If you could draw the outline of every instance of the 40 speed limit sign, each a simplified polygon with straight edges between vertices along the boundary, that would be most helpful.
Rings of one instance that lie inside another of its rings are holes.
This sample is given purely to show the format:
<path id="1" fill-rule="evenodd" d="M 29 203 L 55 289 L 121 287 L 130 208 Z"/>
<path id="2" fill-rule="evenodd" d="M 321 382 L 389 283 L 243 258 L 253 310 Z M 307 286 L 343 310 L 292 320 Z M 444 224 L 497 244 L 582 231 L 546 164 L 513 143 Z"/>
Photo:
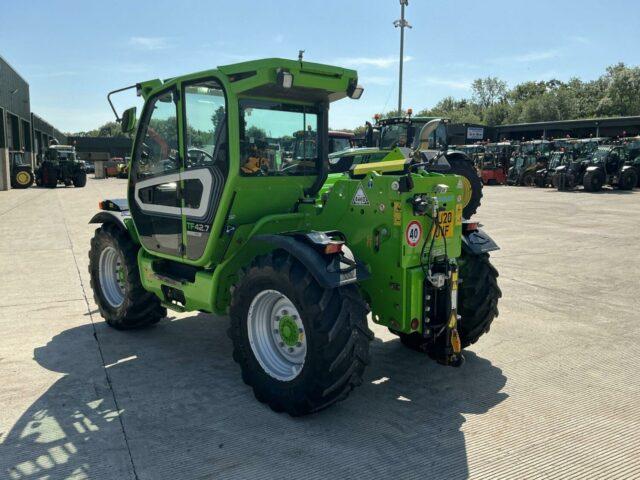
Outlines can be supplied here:
<path id="1" fill-rule="evenodd" d="M 409 246 L 413 247 L 417 246 L 422 236 L 422 228 L 421 224 L 417 221 L 411 221 L 407 226 L 405 233 L 405 237 L 406 241 Z"/>

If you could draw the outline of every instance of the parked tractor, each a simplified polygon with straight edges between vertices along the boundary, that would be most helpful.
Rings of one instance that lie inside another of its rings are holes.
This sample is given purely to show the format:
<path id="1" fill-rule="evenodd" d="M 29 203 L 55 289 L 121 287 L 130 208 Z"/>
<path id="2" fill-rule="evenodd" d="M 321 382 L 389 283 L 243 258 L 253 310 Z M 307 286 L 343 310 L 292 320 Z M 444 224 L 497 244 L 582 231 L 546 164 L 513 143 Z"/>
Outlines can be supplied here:
<path id="1" fill-rule="evenodd" d="M 550 154 L 552 150 L 552 143 L 546 140 L 524 141 L 520 146 L 520 151 L 512 160 L 507 175 L 507 185 L 530 186 L 535 186 L 536 171 L 546 168 Z"/>
<path id="2" fill-rule="evenodd" d="M 543 188 L 552 186 L 556 187 L 553 181 L 555 172 L 558 167 L 569 164 L 573 159 L 573 155 L 567 151 L 561 150 L 552 152 L 548 163 L 545 168 L 536 171 L 535 176 L 535 186 Z"/>
<path id="3" fill-rule="evenodd" d="M 501 142 L 497 143 L 489 143 L 485 145 L 483 155 L 478 158 L 478 167 L 482 181 L 484 185 L 505 185 L 507 180 L 506 173 L 508 171 L 509 159 L 511 154 L 515 148 L 510 142 Z"/>
<path id="4" fill-rule="evenodd" d="M 84 187 L 86 184 L 87 176 L 84 162 L 76 158 L 75 146 L 66 145 L 60 145 L 53 143 L 48 148 L 45 153 L 43 162 L 39 166 L 35 172 L 37 185 L 49 188 L 55 188 L 60 182 L 67 186 Z"/>
<path id="5" fill-rule="evenodd" d="M 345 97 L 360 98 L 356 71 L 302 61 L 266 59 L 237 64 L 163 81 L 154 79 L 133 86 L 146 101 L 137 125 L 134 107 L 118 116 L 124 132 L 135 132 L 128 186 L 128 200 L 105 200 L 91 222 L 99 225 L 91 242 L 89 272 L 96 305 L 109 325 L 120 330 L 153 325 L 166 315 L 166 309 L 231 315 L 229 333 L 244 382 L 253 388 L 256 398 L 276 410 L 301 415 L 321 410 L 344 398 L 362 381 L 364 369 L 370 360 L 369 343 L 373 336 L 366 321 L 370 309 L 373 321 L 391 329 L 406 346 L 425 352 L 445 365 L 459 366 L 463 360 L 462 350 L 487 332 L 498 311 L 497 270 L 490 264 L 488 252 L 499 248 L 475 223 L 463 222 L 463 187 L 460 176 L 432 171 L 445 154 L 430 158 L 423 150 L 397 160 L 358 164 L 335 179 L 323 196 L 318 195 L 328 176 L 328 120 L 330 103 Z M 261 131 L 283 140 L 292 137 L 295 131 L 312 131 L 318 149 L 279 166 L 263 160 L 273 157 L 272 142 L 257 142 Z M 241 167 L 257 161 L 267 166 L 247 173 Z M 430 129 L 422 129 L 420 142 L 427 142 Z"/>
<path id="6" fill-rule="evenodd" d="M 10 173 L 10 182 L 11 188 L 18 189 L 26 189 L 33 185 L 35 176 L 31 164 L 27 162 L 24 152 L 20 151 L 9 151 Z"/>
<path id="7" fill-rule="evenodd" d="M 429 158 L 429 162 L 437 158 L 437 167 L 434 162 L 431 166 L 442 173 L 452 173 L 460 176 L 463 188 L 462 204 L 464 218 L 470 218 L 479 208 L 482 196 L 482 183 L 471 159 L 464 152 L 448 148 L 448 128 L 449 120 L 435 117 L 415 117 L 408 116 L 377 119 L 375 127 L 368 123 L 365 135 L 367 147 L 337 153 L 329 156 L 331 174 L 343 173 L 352 170 L 355 165 L 379 162 L 396 162 L 417 158 L 422 151 Z M 420 134 L 428 124 L 428 138 L 421 139 Z"/>
<path id="8" fill-rule="evenodd" d="M 635 137 L 627 137 L 622 139 L 622 144 L 625 150 L 626 157 L 625 162 L 628 165 L 635 166 L 636 172 L 640 173 L 640 135 Z M 639 178 L 636 187 L 640 188 L 640 174 L 638 176 Z"/>
<path id="9" fill-rule="evenodd" d="M 635 167 L 626 163 L 626 153 L 624 147 L 619 145 L 614 146 L 608 145 L 598 147 L 598 148 L 593 154 L 585 171 L 582 182 L 585 190 L 591 192 L 596 192 L 601 190 L 604 185 L 609 185 L 622 190 L 630 190 L 634 188 L 638 182 L 638 172 Z"/>

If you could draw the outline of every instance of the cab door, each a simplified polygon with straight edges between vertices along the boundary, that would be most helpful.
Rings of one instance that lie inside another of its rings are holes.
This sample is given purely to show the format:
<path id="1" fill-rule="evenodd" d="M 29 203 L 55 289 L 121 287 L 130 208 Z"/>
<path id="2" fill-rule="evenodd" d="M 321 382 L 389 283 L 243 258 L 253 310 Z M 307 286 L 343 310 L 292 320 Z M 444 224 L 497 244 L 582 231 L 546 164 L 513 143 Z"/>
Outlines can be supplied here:
<path id="1" fill-rule="evenodd" d="M 199 260 L 203 255 L 210 239 L 214 234 L 212 227 L 217 213 L 229 170 L 228 159 L 228 134 L 226 101 L 222 85 L 213 77 L 182 82 L 180 88 L 182 101 L 183 119 L 184 168 L 181 175 L 183 204 L 182 211 L 184 218 L 184 256 L 190 260 Z"/>
<path id="2" fill-rule="evenodd" d="M 170 87 L 149 98 L 141 115 L 140 124 L 134 147 L 128 190 L 129 206 L 141 243 L 147 250 L 175 257 L 182 257 L 184 249 L 182 238 L 182 211 L 180 185 L 180 172 L 182 164 L 179 145 L 178 116 L 178 90 L 174 87 Z"/>

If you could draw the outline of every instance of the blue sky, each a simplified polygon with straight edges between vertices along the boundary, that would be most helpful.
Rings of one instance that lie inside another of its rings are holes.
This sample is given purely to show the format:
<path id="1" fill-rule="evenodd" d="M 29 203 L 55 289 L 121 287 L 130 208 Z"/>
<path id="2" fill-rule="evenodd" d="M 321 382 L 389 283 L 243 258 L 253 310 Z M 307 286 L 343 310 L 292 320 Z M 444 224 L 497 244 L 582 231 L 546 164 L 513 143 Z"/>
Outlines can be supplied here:
<path id="1" fill-rule="evenodd" d="M 399 33 L 391 24 L 399 15 L 399 0 L 377 0 L 183 1 L 179 2 L 151 1 L 0 0 L 0 19 L 11 19 L 0 27 L 0 52 L 30 83 L 32 110 L 64 131 L 88 130 L 114 118 L 104 97 L 109 90 L 151 78 L 167 77 L 250 59 L 276 56 L 295 58 L 299 49 L 306 50 L 305 59 L 356 68 L 366 92 L 359 102 L 344 100 L 332 106 L 330 125 L 334 128 L 356 127 L 377 112 L 394 109 L 397 102 L 397 64 Z M 640 9 L 637 2 L 618 0 L 600 1 L 580 0 L 534 1 L 411 0 L 405 16 L 414 28 L 406 32 L 404 106 L 417 110 L 435 105 L 443 96 L 467 97 L 472 79 L 492 75 L 506 80 L 510 85 L 526 80 L 583 78 L 592 79 L 600 75 L 606 66 L 621 61 L 631 65 L 640 65 Z M 136 100 L 124 96 L 118 100 L 121 109 Z"/>

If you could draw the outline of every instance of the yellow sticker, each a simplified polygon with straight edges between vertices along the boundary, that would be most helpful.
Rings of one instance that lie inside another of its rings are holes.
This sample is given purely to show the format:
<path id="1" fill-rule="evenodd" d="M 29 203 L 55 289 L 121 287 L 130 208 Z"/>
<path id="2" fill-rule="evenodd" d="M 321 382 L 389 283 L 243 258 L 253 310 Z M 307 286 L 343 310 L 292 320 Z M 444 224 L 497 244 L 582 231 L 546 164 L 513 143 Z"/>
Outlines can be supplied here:
<path id="1" fill-rule="evenodd" d="M 399 202 L 393 202 L 393 225 L 396 226 L 400 226 L 401 224 L 402 214 L 402 210 L 401 203 Z"/>
<path id="2" fill-rule="evenodd" d="M 462 206 L 461 204 L 457 204 L 456 207 L 456 215 L 455 222 L 457 225 L 461 225 L 462 223 Z"/>

